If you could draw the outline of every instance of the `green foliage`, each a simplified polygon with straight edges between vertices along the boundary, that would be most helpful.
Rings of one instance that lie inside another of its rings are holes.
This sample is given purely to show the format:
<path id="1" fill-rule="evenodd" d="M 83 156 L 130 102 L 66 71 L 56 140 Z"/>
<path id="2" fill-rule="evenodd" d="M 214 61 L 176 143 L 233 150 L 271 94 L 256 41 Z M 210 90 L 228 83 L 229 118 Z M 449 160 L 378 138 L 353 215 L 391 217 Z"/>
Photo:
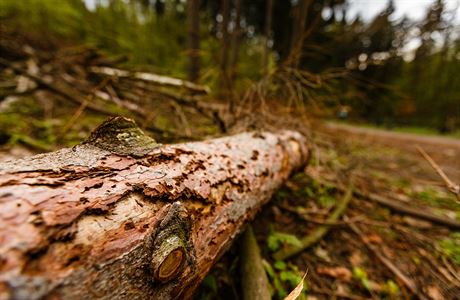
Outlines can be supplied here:
<path id="1" fill-rule="evenodd" d="M 24 29 L 30 33 L 52 35 L 74 41 L 84 42 L 113 54 L 127 54 L 130 59 L 129 64 L 141 64 L 153 66 L 153 70 L 160 70 L 164 73 L 176 76 L 185 76 L 187 56 L 183 53 L 187 46 L 187 32 L 183 24 L 183 17 L 178 17 L 175 11 L 169 11 L 163 16 L 159 16 L 148 10 L 139 10 L 138 3 L 119 0 L 111 0 L 108 5 L 98 5 L 94 11 L 89 11 L 81 0 L 60 1 L 56 0 L 27 0 L 21 1 L 5 0 L 0 3 L 0 18 L 4 19 L 13 26 Z"/>
<path id="2" fill-rule="evenodd" d="M 263 264 L 269 278 L 270 282 L 272 286 L 272 295 L 273 299 L 284 299 L 288 294 L 292 290 L 301 282 L 303 273 L 299 271 L 297 266 L 290 263 L 286 263 L 282 261 L 275 261 L 273 266 L 264 260 Z M 305 294 L 301 294 L 300 299 L 305 299 Z M 304 291 L 308 291 L 308 287 L 304 284 Z"/>
<path id="3" fill-rule="evenodd" d="M 460 266 L 460 232 L 455 232 L 449 235 L 449 237 L 444 239 L 439 242 L 439 245 L 446 256 L 447 255 L 455 264 Z"/>
<path id="4" fill-rule="evenodd" d="M 400 291 L 399 286 L 392 280 L 387 280 L 387 281 L 383 287 L 383 292 L 393 298 L 399 295 Z"/>
<path id="5" fill-rule="evenodd" d="M 347 0 L 334 1 L 314 0 L 316 9 L 309 11 L 307 20 L 318 20 L 306 40 L 298 67 L 312 76 L 311 82 L 297 91 L 305 103 L 300 105 L 315 103 L 321 109 L 331 112 L 334 105 L 351 105 L 353 117 L 386 126 L 423 126 L 442 131 L 453 131 L 459 128 L 458 101 L 460 90 L 460 45 L 458 35 L 452 34 L 454 25 L 447 21 L 447 12 L 442 2 L 433 4 L 427 11 L 426 18 L 413 24 L 406 19 L 395 20 L 391 3 L 372 20 L 366 23 L 359 18 L 349 22 L 335 15 L 329 18 L 317 18 L 318 14 L 327 9 L 334 11 L 346 7 Z M 120 0 L 98 1 L 95 10 L 87 10 L 83 0 L 2 0 L 0 4 L 0 20 L 11 27 L 25 29 L 31 33 L 39 33 L 43 36 L 64 38 L 73 42 L 84 42 L 112 54 L 126 54 L 130 57 L 129 64 L 141 65 L 154 71 L 179 77 L 185 77 L 188 61 L 188 38 L 185 1 Z M 238 61 L 234 86 L 236 92 L 245 90 L 262 77 L 262 56 L 265 51 L 264 24 L 265 1 L 242 1 L 241 18 L 246 25 L 242 29 L 242 39 L 239 44 Z M 205 1 L 200 9 L 200 52 L 202 81 L 217 90 L 221 88 L 219 71 L 221 47 L 221 23 L 217 20 L 222 11 L 221 2 Z M 293 1 L 283 1 L 275 5 L 276 18 L 272 22 L 272 47 L 268 54 L 269 64 L 268 69 L 272 71 L 283 64 L 290 51 L 293 25 L 292 10 L 296 8 Z M 420 29 L 417 37 L 422 43 L 416 50 L 413 60 L 404 60 L 402 56 L 408 56 L 405 46 L 413 39 L 410 28 L 415 25 Z M 332 79 L 328 84 L 314 73 L 325 74 L 332 69 L 348 70 L 347 80 Z M 285 83 L 295 82 L 294 77 L 281 84 L 275 82 L 278 78 L 267 84 L 266 89 L 271 92 L 288 89 Z M 158 1 L 164 6 L 161 12 L 155 10 Z M 287 99 L 278 99 L 285 103 Z"/>
<path id="6" fill-rule="evenodd" d="M 4 106 L 0 116 L 0 136 L 8 138 L 3 142 L 13 146 L 18 143 L 26 145 L 41 152 L 46 151 L 52 151 L 57 145 L 68 146 L 72 146 L 80 142 L 88 136 L 90 131 L 95 128 L 106 118 L 105 116 L 86 114 L 82 116 L 79 122 L 77 122 L 65 136 L 61 136 L 61 131 L 68 120 L 52 118 L 43 118 L 44 111 L 39 104 L 31 97 L 20 97 Z M 58 115 L 62 112 L 58 109 L 56 115 Z"/>
<path id="7" fill-rule="evenodd" d="M 209 288 L 213 293 L 217 293 L 218 291 L 218 287 L 217 280 L 213 274 L 208 274 L 204 279 L 202 283 L 204 287 Z"/>
<path id="8" fill-rule="evenodd" d="M 415 193 L 414 196 L 419 199 L 433 206 L 450 209 L 457 211 L 460 211 L 460 206 L 453 195 L 442 192 L 434 188 L 428 187 L 419 192 Z"/>
<path id="9" fill-rule="evenodd" d="M 302 245 L 301 241 L 294 235 L 290 234 L 272 231 L 268 237 L 267 240 L 267 246 L 269 250 L 273 252 L 277 250 L 283 245 L 290 245 L 298 247 L 301 247 Z"/>
<path id="10" fill-rule="evenodd" d="M 360 267 L 354 267 L 353 270 L 353 277 L 360 282 L 361 285 L 368 290 L 372 289 L 371 288 L 371 286 L 370 281 L 369 281 L 367 272 L 362 268 Z"/>
<path id="11" fill-rule="evenodd" d="M 332 195 L 334 187 L 322 184 L 317 181 L 313 179 L 312 178 L 310 185 L 304 187 L 305 194 L 310 198 L 317 200 L 317 204 L 318 203 L 323 207 L 332 207 L 336 202 L 336 198 Z"/>
<path id="12" fill-rule="evenodd" d="M 71 38 L 77 38 L 81 32 L 84 19 L 83 18 L 84 4 L 78 0 L 63 1 L 59 0 L 24 0 L 20 1 L 8 0 L 4 0 L 0 2 L 0 19 L 12 20 L 15 24 L 29 30 L 36 31 L 40 31 L 45 34 L 50 33 Z"/>

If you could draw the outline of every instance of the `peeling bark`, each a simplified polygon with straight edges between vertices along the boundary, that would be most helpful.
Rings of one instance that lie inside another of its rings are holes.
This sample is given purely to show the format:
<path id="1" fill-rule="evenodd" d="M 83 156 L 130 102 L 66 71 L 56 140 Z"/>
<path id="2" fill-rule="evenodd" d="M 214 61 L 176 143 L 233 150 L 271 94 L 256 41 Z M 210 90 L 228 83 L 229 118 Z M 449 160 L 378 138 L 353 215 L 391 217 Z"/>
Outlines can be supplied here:
<path id="1" fill-rule="evenodd" d="M 0 164 L 0 299 L 161 299 L 190 298 L 195 289 L 214 263 L 228 248 L 244 224 L 251 219 L 293 170 L 302 166 L 307 160 L 308 152 L 304 138 L 293 131 L 249 133 L 200 142 L 161 146 L 142 134 L 131 120 L 117 117 L 101 125 L 91 136 L 87 143 L 55 152 Z"/>

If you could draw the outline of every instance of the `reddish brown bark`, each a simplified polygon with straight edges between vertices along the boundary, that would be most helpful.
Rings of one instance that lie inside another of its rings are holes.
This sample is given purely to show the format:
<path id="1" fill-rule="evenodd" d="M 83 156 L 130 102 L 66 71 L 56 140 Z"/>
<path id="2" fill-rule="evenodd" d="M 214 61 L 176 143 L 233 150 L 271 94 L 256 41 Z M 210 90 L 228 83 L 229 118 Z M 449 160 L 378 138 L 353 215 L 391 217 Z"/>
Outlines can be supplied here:
<path id="1" fill-rule="evenodd" d="M 304 138 L 296 132 L 286 131 L 275 133 L 246 133 L 202 142 L 157 146 L 127 119 L 115 118 L 94 132 L 88 143 L 51 153 L 0 164 L 0 299 L 77 299 L 110 298 L 151 299 L 188 298 L 213 264 L 228 247 L 247 221 L 251 219 L 294 169 L 301 167 L 306 161 L 308 153 Z M 165 253 L 174 247 L 167 260 Z"/>

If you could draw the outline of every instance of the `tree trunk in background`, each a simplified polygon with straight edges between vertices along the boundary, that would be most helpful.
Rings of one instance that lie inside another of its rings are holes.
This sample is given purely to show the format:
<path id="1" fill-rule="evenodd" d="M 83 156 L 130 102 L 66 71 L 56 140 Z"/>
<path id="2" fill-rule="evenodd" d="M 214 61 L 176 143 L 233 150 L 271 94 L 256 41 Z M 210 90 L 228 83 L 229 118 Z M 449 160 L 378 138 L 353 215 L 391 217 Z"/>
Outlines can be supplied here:
<path id="1" fill-rule="evenodd" d="M 189 47 L 189 59 L 190 57 L 189 66 L 189 80 L 193 82 L 197 82 L 199 78 L 200 66 L 200 27 L 199 29 L 200 19 L 199 12 L 200 0 L 188 0 L 188 6 L 187 10 L 188 18 Z"/>
<path id="2" fill-rule="evenodd" d="M 232 83 L 236 80 L 237 74 L 239 51 L 242 38 L 241 17 L 241 0 L 235 0 L 235 25 L 234 30 L 232 36 L 232 40 L 231 51 L 232 49 L 230 64 L 231 74 L 230 79 Z"/>
<path id="3" fill-rule="evenodd" d="M 307 161 L 308 151 L 304 137 L 293 131 L 247 133 L 200 142 L 161 146 L 147 136 L 129 119 L 117 117 L 105 122 L 94 131 L 86 143 L 71 148 L 0 164 L 0 294 L 3 299 L 188 299 L 212 266 L 229 247 L 246 222 L 251 220 L 263 205 L 295 169 L 302 167 Z"/>
<path id="4" fill-rule="evenodd" d="M 272 17 L 273 13 L 273 0 L 267 0 L 267 4 L 265 18 L 265 27 L 264 31 L 265 37 L 265 46 L 263 56 L 263 72 L 265 76 L 268 72 L 269 56 L 270 51 L 269 42 L 271 38 Z"/>
<path id="5" fill-rule="evenodd" d="M 229 101 L 229 108 L 232 113 L 234 110 L 234 104 L 231 95 L 231 86 L 229 70 L 229 58 L 230 42 L 229 25 L 230 19 L 230 15 L 231 7 L 230 9 L 231 0 L 222 0 L 222 24 L 221 28 L 222 36 L 220 64 L 221 85 L 221 89 L 220 93 L 224 100 Z"/>
<path id="6" fill-rule="evenodd" d="M 293 7 L 293 32 L 292 30 L 290 53 L 288 59 L 288 64 L 293 67 L 297 67 L 299 63 L 301 55 L 305 34 L 308 11 L 313 1 L 311 0 L 300 0 L 297 5 Z"/>

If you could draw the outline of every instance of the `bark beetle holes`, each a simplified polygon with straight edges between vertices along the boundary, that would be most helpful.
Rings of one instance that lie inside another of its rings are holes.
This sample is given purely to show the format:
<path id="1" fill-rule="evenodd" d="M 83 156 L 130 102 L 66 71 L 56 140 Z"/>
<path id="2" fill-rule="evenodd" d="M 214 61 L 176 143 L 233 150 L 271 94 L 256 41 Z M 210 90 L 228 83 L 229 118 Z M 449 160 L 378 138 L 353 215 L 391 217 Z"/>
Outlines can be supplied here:
<path id="1" fill-rule="evenodd" d="M 134 228 L 135 228 L 135 226 L 134 222 L 130 221 L 126 222 L 124 225 L 124 229 L 126 230 L 130 230 Z"/>

